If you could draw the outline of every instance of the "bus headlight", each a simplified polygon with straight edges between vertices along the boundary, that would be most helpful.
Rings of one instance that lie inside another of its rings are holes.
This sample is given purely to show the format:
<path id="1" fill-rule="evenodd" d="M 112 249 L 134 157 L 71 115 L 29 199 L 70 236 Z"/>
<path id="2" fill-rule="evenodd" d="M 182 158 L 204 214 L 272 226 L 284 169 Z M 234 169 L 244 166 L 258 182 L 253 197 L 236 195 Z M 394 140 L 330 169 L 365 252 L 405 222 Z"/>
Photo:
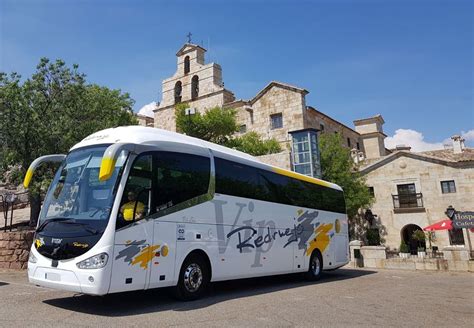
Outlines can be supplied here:
<path id="1" fill-rule="evenodd" d="M 29 255 L 28 262 L 33 263 L 37 263 L 37 259 L 34 255 L 32 251 L 30 251 Z"/>
<path id="2" fill-rule="evenodd" d="M 108 256 L 107 253 L 102 253 L 100 254 L 99 254 L 84 260 L 76 264 L 79 269 L 97 269 L 102 268 L 106 265 L 108 260 Z"/>

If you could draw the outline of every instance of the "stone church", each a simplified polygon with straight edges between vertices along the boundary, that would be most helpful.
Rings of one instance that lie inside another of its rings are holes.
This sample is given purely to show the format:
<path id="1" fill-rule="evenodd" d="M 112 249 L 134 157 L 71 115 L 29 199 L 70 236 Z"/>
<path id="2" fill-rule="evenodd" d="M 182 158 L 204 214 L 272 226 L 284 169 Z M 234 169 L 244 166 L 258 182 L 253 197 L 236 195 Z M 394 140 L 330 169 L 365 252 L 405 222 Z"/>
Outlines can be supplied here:
<path id="1" fill-rule="evenodd" d="M 260 134 L 264 138 L 274 138 L 281 144 L 282 152 L 278 154 L 265 155 L 260 158 L 262 161 L 307 175 L 320 177 L 319 153 L 317 146 L 317 132 L 341 133 L 346 146 L 354 151 L 357 157 L 365 157 L 365 143 L 371 142 L 378 137 L 370 131 L 366 136 L 319 111 L 314 107 L 306 105 L 306 95 L 310 92 L 303 88 L 275 81 L 270 82 L 251 99 L 236 99 L 234 93 L 224 87 L 222 69 L 218 63 L 205 63 L 205 57 L 206 49 L 198 45 L 187 43 L 176 53 L 177 61 L 177 68 L 175 74 L 162 82 L 162 99 L 154 111 L 154 127 L 176 131 L 174 107 L 177 103 L 185 102 L 194 110 L 200 112 L 216 106 L 226 109 L 231 108 L 237 111 L 237 120 L 240 127 L 238 134 L 254 131 Z M 145 122 L 147 126 L 151 122 Z"/>

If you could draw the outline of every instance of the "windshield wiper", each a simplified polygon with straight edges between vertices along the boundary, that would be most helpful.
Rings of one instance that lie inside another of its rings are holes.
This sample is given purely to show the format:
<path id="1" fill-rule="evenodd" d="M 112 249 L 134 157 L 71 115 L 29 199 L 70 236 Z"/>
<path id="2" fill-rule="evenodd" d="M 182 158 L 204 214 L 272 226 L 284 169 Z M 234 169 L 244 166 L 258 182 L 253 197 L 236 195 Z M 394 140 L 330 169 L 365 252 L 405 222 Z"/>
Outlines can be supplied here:
<path id="1" fill-rule="evenodd" d="M 70 218 L 51 218 L 53 219 L 48 219 L 43 222 L 37 229 L 36 232 L 39 232 L 43 230 L 46 226 L 47 225 L 51 222 L 68 222 L 75 223 L 75 220 Z"/>

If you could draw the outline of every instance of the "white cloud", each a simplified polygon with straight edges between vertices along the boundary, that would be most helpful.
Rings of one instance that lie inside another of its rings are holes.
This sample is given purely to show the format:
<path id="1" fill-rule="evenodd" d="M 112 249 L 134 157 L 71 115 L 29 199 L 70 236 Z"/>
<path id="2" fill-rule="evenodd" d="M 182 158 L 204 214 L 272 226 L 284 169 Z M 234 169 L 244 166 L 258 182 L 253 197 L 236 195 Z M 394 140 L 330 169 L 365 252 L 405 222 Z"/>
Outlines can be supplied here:
<path id="1" fill-rule="evenodd" d="M 472 130 L 466 131 L 468 132 L 462 131 L 462 137 L 467 141 L 465 142 L 474 141 L 474 129 L 470 129 Z"/>
<path id="2" fill-rule="evenodd" d="M 398 145 L 403 145 L 410 146 L 412 152 L 418 152 L 432 150 L 444 149 L 443 144 L 447 143 L 449 144 L 451 143 L 450 139 L 445 139 L 444 141 L 440 142 L 431 143 L 424 141 L 424 137 L 422 133 L 414 130 L 408 129 L 396 129 L 394 136 L 388 136 L 385 140 L 385 144 L 386 148 L 391 149 L 395 148 Z"/>
<path id="3" fill-rule="evenodd" d="M 138 114 L 150 117 L 152 117 L 153 119 L 154 115 L 153 111 L 156 107 L 156 102 L 152 102 L 142 107 L 138 112 Z"/>

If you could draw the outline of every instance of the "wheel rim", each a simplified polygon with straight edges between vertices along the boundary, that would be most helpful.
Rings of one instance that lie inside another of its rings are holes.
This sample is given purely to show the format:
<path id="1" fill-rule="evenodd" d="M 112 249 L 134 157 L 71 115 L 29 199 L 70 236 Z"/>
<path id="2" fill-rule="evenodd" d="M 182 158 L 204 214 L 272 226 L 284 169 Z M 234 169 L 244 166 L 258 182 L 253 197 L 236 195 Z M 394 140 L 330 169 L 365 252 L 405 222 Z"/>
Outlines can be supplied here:
<path id="1" fill-rule="evenodd" d="M 201 268 L 197 264 L 193 263 L 186 268 L 186 269 L 184 273 L 184 285 L 186 289 L 190 292 L 194 292 L 198 290 L 201 285 L 203 280 L 203 276 Z"/>
<path id="2" fill-rule="evenodd" d="M 318 276 L 320 273 L 321 268 L 320 265 L 320 261 L 318 256 L 314 256 L 312 261 L 311 264 L 311 269 L 314 276 Z"/>

